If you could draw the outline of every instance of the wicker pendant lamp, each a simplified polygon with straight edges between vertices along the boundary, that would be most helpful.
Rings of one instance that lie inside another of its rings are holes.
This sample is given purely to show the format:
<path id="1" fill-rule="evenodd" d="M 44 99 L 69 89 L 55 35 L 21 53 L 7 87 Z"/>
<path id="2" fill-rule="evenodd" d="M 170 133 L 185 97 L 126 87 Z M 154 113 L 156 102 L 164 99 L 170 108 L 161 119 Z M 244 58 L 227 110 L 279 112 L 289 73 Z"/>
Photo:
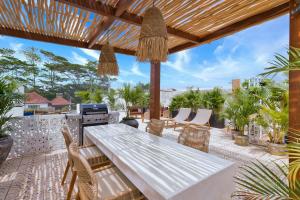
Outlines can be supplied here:
<path id="1" fill-rule="evenodd" d="M 109 37 L 107 40 L 107 43 L 103 45 L 101 51 L 99 59 L 98 72 L 99 75 L 107 75 L 118 76 L 119 74 L 119 70 L 118 65 L 114 51 L 113 47 L 109 45 Z"/>
<path id="2" fill-rule="evenodd" d="M 166 25 L 161 12 L 156 6 L 155 8 L 154 3 L 152 7 L 146 10 L 143 20 L 142 24 L 137 51 L 136 56 L 137 54 L 137 60 L 142 62 L 147 61 L 154 61 L 158 62 L 161 61 L 163 62 L 167 60 L 168 50 L 168 46 L 167 41 L 168 39 Z"/>

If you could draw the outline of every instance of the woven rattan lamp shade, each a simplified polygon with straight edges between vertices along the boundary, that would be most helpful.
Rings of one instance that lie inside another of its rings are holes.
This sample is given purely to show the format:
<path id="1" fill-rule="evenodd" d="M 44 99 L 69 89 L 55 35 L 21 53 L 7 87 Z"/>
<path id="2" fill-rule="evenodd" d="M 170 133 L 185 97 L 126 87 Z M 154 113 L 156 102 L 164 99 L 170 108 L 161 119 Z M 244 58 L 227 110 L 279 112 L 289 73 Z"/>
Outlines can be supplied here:
<path id="1" fill-rule="evenodd" d="M 107 43 L 102 46 L 102 47 L 99 60 L 98 70 L 98 74 L 101 75 L 109 75 L 118 76 L 119 72 L 118 64 L 116 58 L 113 47 L 108 44 L 110 43 Z"/>
<path id="2" fill-rule="evenodd" d="M 163 62 L 167 60 L 168 48 L 167 40 L 168 40 L 166 25 L 161 12 L 157 7 L 154 6 L 146 10 L 143 20 L 139 40 L 139 42 L 136 55 L 137 55 L 137 60 L 142 62 L 147 61 L 161 61 Z"/>

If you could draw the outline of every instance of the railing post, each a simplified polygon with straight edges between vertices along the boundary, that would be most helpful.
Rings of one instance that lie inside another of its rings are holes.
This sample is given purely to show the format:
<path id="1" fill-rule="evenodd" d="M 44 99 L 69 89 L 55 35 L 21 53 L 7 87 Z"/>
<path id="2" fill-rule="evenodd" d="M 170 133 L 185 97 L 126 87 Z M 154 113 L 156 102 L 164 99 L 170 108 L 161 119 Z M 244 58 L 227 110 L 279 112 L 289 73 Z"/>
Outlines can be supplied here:
<path id="1" fill-rule="evenodd" d="M 150 119 L 160 119 L 160 62 L 156 62 L 152 61 L 151 64 L 151 69 L 150 88 Z"/>

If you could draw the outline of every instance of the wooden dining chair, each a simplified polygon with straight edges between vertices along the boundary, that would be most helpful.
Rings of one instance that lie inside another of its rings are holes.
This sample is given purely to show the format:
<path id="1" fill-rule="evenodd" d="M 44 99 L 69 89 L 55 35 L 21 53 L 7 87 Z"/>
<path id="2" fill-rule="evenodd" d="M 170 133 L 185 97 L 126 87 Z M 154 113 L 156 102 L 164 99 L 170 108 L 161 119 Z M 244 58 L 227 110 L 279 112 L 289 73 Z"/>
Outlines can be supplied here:
<path id="1" fill-rule="evenodd" d="M 74 143 L 71 143 L 69 150 L 70 158 L 73 163 L 76 170 L 78 176 L 77 183 L 78 187 L 78 191 L 76 199 L 87 200 L 137 200 L 144 199 L 144 197 L 140 191 L 115 167 L 111 165 L 105 166 L 96 170 L 92 170 L 87 160 L 80 154 L 76 151 L 76 147 Z"/>
<path id="2" fill-rule="evenodd" d="M 88 146 L 78 147 L 78 145 L 77 144 L 78 152 L 78 153 L 87 159 L 88 162 L 92 169 L 93 168 L 97 168 L 110 164 L 110 162 L 108 158 L 95 146 Z M 64 185 L 65 180 L 69 170 L 71 169 L 72 175 L 72 176 L 67 196 L 67 200 L 71 199 L 71 197 L 74 186 L 76 179 L 76 172 L 73 168 L 74 166 L 70 159 L 69 154 L 69 152 L 70 144 L 74 142 L 71 136 L 69 128 L 65 125 L 62 130 L 62 134 L 63 134 L 67 150 L 68 150 L 68 160 L 61 183 L 61 185 Z"/>
<path id="3" fill-rule="evenodd" d="M 164 128 L 165 122 L 160 120 L 155 119 L 151 119 L 147 126 L 146 131 L 157 136 L 160 136 L 161 138 L 162 134 Z"/>
<path id="4" fill-rule="evenodd" d="M 178 143 L 197 149 L 204 152 L 208 152 L 209 148 L 210 135 L 210 131 L 209 127 L 201 127 L 190 125 L 192 126 L 188 126 L 183 129 L 178 138 Z"/>

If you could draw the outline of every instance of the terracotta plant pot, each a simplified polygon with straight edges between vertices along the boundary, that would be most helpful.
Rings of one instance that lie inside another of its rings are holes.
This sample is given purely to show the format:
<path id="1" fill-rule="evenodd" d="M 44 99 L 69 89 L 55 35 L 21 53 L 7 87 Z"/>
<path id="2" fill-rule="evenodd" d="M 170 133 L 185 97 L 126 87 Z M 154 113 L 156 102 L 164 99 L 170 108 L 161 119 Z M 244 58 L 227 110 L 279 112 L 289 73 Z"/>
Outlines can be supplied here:
<path id="1" fill-rule="evenodd" d="M 235 140 L 235 136 L 240 135 L 240 132 L 235 130 L 231 130 L 232 138 L 232 140 Z"/>
<path id="2" fill-rule="evenodd" d="M 13 140 L 9 134 L 8 136 L 7 136 L 0 138 L 0 167 L 1 165 L 6 159 L 7 158 L 13 144 Z"/>
<path id="3" fill-rule="evenodd" d="M 268 142 L 267 145 L 267 152 L 273 155 L 279 155 L 277 156 L 283 155 L 286 151 L 286 145 L 284 144 L 277 144 Z"/>
<path id="4" fill-rule="evenodd" d="M 132 127 L 137 128 L 139 127 L 139 124 L 137 120 L 133 118 L 124 118 L 119 122 L 127 125 L 128 125 Z"/>
<path id="5" fill-rule="evenodd" d="M 235 144 L 239 145 L 240 146 L 248 146 L 249 144 L 249 137 L 247 136 L 240 135 L 236 135 L 235 138 Z"/>

